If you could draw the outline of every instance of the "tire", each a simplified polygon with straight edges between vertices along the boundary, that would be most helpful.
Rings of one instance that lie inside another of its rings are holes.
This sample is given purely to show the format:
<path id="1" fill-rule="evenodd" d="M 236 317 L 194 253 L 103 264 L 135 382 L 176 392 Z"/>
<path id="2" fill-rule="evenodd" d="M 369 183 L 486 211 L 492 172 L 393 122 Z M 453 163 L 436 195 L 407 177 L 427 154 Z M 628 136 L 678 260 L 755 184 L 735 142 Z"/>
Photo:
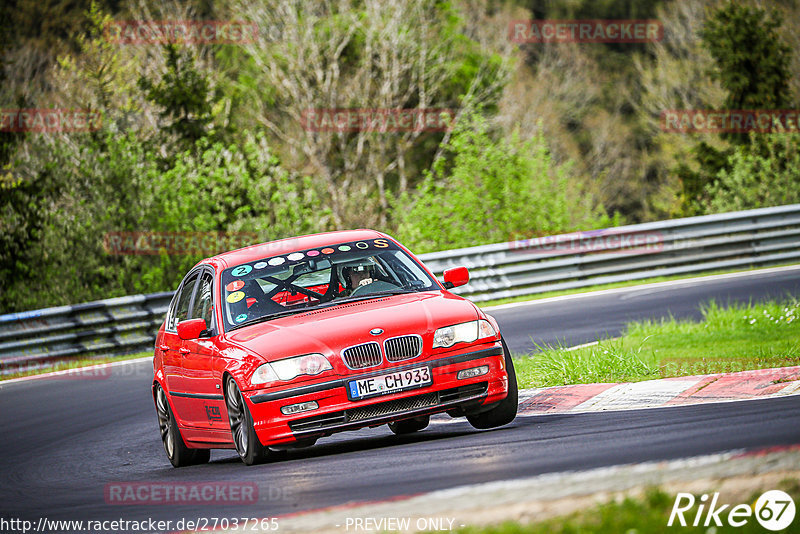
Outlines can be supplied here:
<path id="1" fill-rule="evenodd" d="M 410 434 L 422 430 L 428 426 L 430 422 L 430 416 L 426 415 L 393 422 L 388 424 L 390 430 L 397 435 Z"/>
<path id="2" fill-rule="evenodd" d="M 254 465 L 263 463 L 269 460 L 271 456 L 271 452 L 269 448 L 262 445 L 255 433 L 252 416 L 234 379 L 229 377 L 226 383 L 226 393 L 225 397 L 232 437 L 236 450 L 243 462 L 247 465 Z"/>
<path id="3" fill-rule="evenodd" d="M 488 411 L 466 416 L 469 422 L 475 429 L 489 429 L 505 425 L 512 422 L 516 416 L 518 407 L 518 388 L 515 371 L 510 353 L 506 344 L 504 340 L 502 343 L 506 367 L 508 375 L 508 396 Z"/>
<path id="4" fill-rule="evenodd" d="M 177 468 L 192 465 L 200 464 L 208 462 L 210 458 L 210 449 L 191 449 L 187 447 L 182 437 L 164 391 L 160 384 L 156 384 L 155 401 L 160 433 L 165 452 L 172 465 Z"/>

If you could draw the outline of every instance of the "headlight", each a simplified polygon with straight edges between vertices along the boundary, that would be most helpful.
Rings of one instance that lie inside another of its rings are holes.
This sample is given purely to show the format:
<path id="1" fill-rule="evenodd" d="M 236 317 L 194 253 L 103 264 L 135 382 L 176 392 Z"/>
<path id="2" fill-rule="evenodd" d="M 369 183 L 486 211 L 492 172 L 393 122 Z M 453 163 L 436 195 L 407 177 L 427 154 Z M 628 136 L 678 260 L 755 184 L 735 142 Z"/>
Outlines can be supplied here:
<path id="1" fill-rule="evenodd" d="M 473 342 L 479 339 L 492 338 L 497 336 L 496 332 L 490 323 L 485 320 L 478 320 L 440 328 L 434 333 L 433 348 L 446 348 L 461 342 Z"/>
<path id="2" fill-rule="evenodd" d="M 331 363 L 321 354 L 315 353 L 275 361 L 261 365 L 253 374 L 251 378 L 251 383 L 255 385 L 281 380 L 286 381 L 302 375 L 308 375 L 313 376 L 319 374 L 324 371 L 332 369 Z"/>

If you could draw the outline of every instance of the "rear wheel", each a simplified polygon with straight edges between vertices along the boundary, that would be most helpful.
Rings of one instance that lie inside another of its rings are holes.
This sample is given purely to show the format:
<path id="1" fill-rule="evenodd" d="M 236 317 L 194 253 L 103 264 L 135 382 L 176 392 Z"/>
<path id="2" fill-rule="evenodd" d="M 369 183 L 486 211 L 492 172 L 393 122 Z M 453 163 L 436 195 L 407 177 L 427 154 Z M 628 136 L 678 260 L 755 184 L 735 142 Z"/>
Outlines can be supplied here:
<path id="1" fill-rule="evenodd" d="M 518 402 L 518 389 L 515 371 L 511 356 L 505 341 L 502 341 L 505 361 L 508 377 L 508 396 L 490 410 L 472 415 L 467 415 L 468 420 L 472 426 L 478 429 L 487 429 L 502 426 L 513 421 L 517 414 Z"/>
<path id="2" fill-rule="evenodd" d="M 389 427 L 392 432 L 397 435 L 408 434 L 422 430 L 428 426 L 430 421 L 430 416 L 426 415 L 393 422 L 388 424 Z"/>
<path id="3" fill-rule="evenodd" d="M 156 386 L 156 408 L 160 433 L 163 445 L 168 458 L 174 467 L 181 467 L 209 462 L 210 456 L 210 449 L 189 449 L 183 440 L 161 384 Z"/>
<path id="4" fill-rule="evenodd" d="M 263 463 L 270 458 L 271 452 L 268 447 L 263 446 L 255 433 L 252 416 L 237 385 L 232 378 L 228 378 L 226 385 L 226 403 L 233 442 L 240 457 L 246 465 L 253 465 Z"/>

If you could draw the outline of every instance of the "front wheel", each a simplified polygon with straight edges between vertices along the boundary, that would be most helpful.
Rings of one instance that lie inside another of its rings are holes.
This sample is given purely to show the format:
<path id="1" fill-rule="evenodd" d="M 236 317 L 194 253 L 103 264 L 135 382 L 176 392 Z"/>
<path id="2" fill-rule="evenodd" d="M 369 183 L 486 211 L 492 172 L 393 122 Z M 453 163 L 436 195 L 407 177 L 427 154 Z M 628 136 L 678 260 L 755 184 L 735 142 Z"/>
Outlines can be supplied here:
<path id="1" fill-rule="evenodd" d="M 505 341 L 502 341 L 504 356 L 508 377 L 508 396 L 490 410 L 472 415 L 467 415 L 468 422 L 475 428 L 480 429 L 486 429 L 498 427 L 512 422 L 516 416 L 518 407 L 518 388 L 513 361 Z"/>
<path id="2" fill-rule="evenodd" d="M 165 451 L 172 465 L 178 467 L 206 463 L 210 458 L 210 449 L 192 449 L 188 448 L 182 438 L 176 421 L 170 407 L 164 389 L 158 384 L 155 392 L 156 408 L 160 434 Z"/>
<path id="3" fill-rule="evenodd" d="M 266 462 L 271 457 L 271 452 L 268 447 L 263 446 L 255 433 L 252 416 L 237 385 L 232 378 L 228 378 L 226 385 L 226 403 L 233 442 L 240 457 L 246 465 L 253 465 Z"/>
<path id="4" fill-rule="evenodd" d="M 422 430 L 428 426 L 430 421 L 430 416 L 426 415 L 393 422 L 388 424 L 389 427 L 392 432 L 397 435 L 408 434 Z"/>

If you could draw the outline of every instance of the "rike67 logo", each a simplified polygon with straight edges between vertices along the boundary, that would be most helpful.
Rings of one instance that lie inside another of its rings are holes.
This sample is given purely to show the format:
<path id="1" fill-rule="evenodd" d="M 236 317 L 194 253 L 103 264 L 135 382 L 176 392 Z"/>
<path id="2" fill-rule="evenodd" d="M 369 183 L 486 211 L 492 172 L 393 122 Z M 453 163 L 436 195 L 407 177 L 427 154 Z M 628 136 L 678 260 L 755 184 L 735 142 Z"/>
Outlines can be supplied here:
<path id="1" fill-rule="evenodd" d="M 796 511 L 795 504 L 791 496 L 781 490 L 770 490 L 761 495 L 756 501 L 754 505 L 740 504 L 733 507 L 729 504 L 718 505 L 719 493 L 714 493 L 709 503 L 709 494 L 704 494 L 697 500 L 694 495 L 687 493 L 678 493 L 668 521 L 667 526 L 679 525 L 684 526 L 711 526 L 722 527 L 724 522 L 733 527 L 741 527 L 748 523 L 754 515 L 760 525 L 764 528 L 771 531 L 782 531 L 791 525 L 795 517 Z M 698 504 L 696 512 L 692 513 L 695 504 Z M 727 516 L 722 516 L 723 512 L 727 512 Z"/>

